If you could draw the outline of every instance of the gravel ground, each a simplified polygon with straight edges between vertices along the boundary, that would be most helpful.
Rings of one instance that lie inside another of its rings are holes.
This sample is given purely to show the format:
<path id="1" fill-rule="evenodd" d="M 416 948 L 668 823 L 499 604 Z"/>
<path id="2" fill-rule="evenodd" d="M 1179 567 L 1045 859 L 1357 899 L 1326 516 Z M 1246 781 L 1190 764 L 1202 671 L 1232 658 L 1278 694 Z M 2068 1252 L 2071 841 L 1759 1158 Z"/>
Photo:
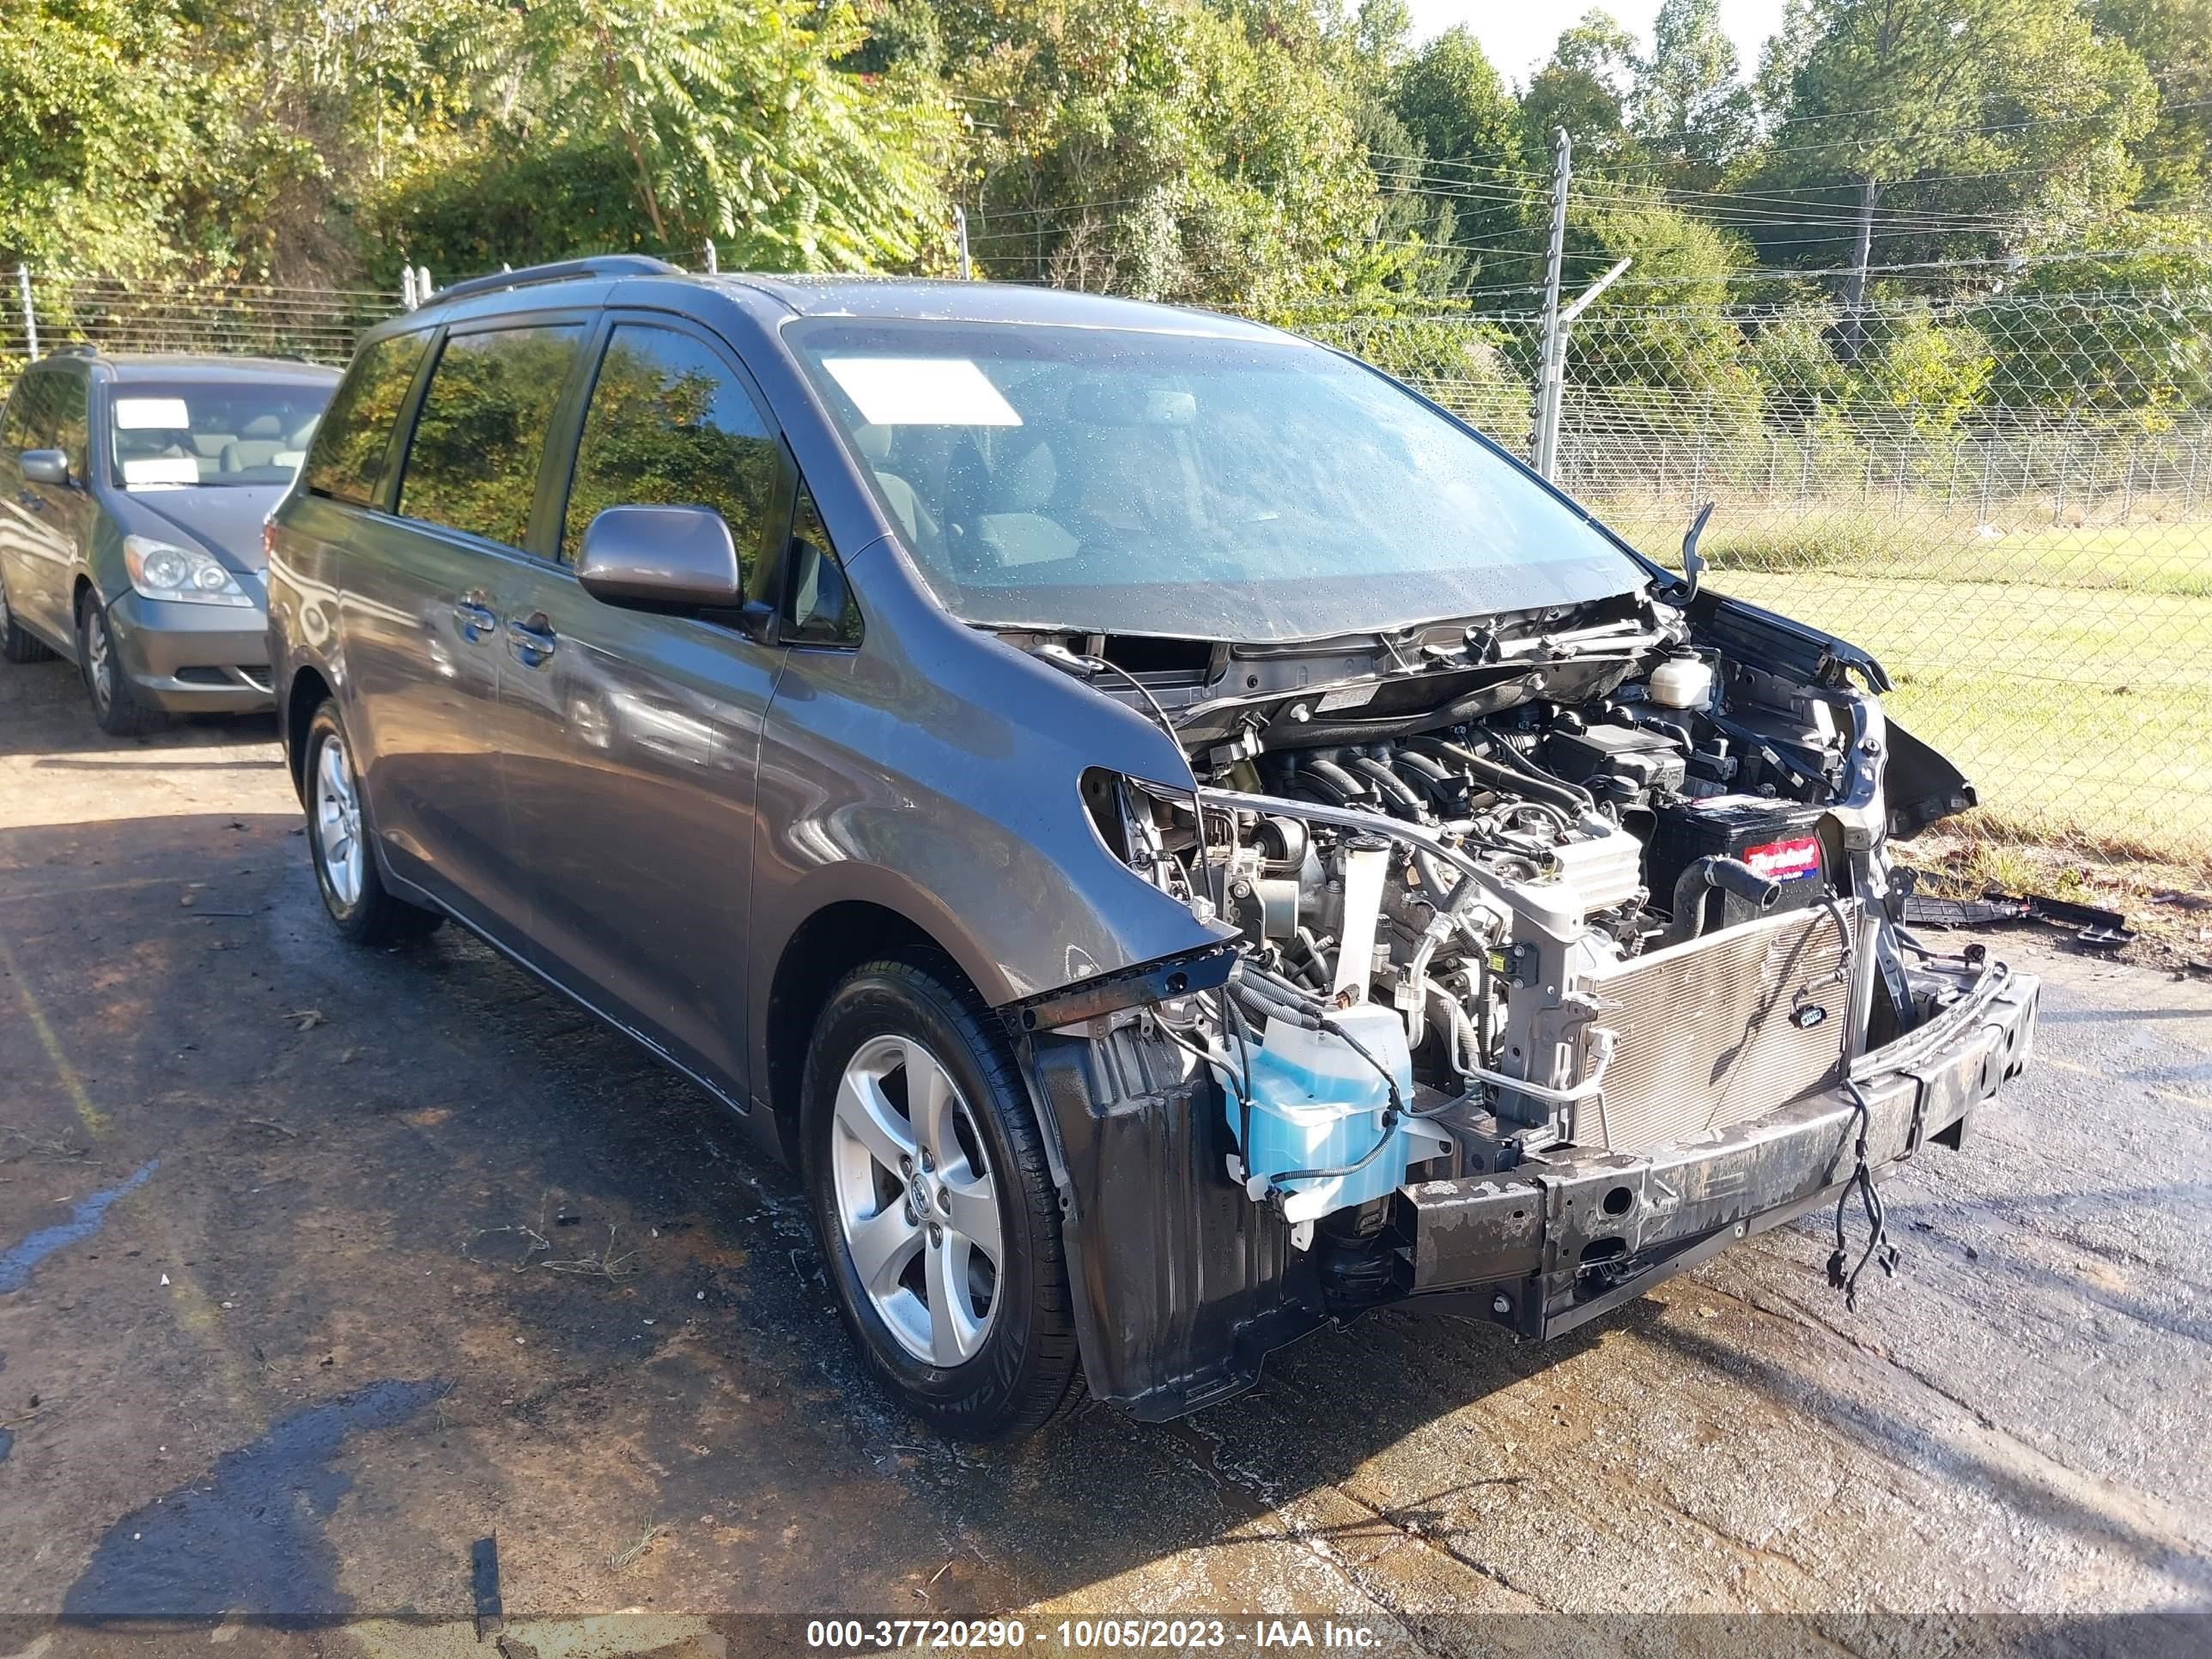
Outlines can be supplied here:
<path id="1" fill-rule="evenodd" d="M 353 951 L 324 927 L 268 721 L 203 722 L 138 742 L 100 738 L 65 666 L 0 670 L 0 1656 L 152 1651 L 707 1655 L 803 1644 L 803 1629 L 757 1616 L 1020 1617 L 1037 1646 L 1066 1615 L 1229 1617 L 1228 1651 L 1251 1648 L 1258 1614 L 1349 1622 L 1391 1649 L 1643 1651 L 1682 1640 L 1860 1652 L 2010 1638 L 1995 1613 L 2158 1615 L 2072 1641 L 2080 1650 L 2197 1646 L 2211 1603 L 2212 997 L 2203 985 L 2065 953 L 2057 935 L 1992 937 L 1992 949 L 2047 978 L 2038 1059 L 1960 1154 L 1931 1149 L 1885 1188 L 1905 1265 L 1849 1316 L 1824 1283 L 1822 1223 L 1770 1234 L 1544 1350 L 1448 1318 L 1385 1312 L 1279 1355 L 1255 1393 L 1163 1428 L 1092 1406 L 1018 1455 L 937 1444 L 864 1382 L 830 1305 L 793 1179 L 750 1154 L 719 1105 L 453 929 L 405 952 Z M 506 1635 L 477 1644 L 480 1541 L 495 1537 Z M 1796 1613 L 1789 1623 L 1651 1622 L 1656 1614 Z"/>

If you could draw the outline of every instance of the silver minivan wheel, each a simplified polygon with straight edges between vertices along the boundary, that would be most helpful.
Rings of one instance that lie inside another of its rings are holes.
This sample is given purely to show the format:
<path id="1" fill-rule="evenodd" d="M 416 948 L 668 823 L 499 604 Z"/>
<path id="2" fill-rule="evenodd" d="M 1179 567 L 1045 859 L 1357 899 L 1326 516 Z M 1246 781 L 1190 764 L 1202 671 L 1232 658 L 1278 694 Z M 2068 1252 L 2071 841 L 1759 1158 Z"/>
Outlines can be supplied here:
<path id="1" fill-rule="evenodd" d="M 343 740 L 335 734 L 325 735 L 319 749 L 314 776 L 312 820 L 318 855 L 333 894 L 342 904 L 350 907 L 360 902 L 363 885 L 364 856 L 358 796 Z"/>
<path id="2" fill-rule="evenodd" d="M 863 1042 L 847 1063 L 835 1097 L 830 1151 L 837 1224 L 864 1292 L 897 1343 L 915 1358 L 946 1369 L 969 1360 L 981 1348 L 998 1316 L 1003 1261 L 999 1200 L 992 1173 L 981 1164 L 981 1141 L 969 1106 L 945 1066 L 923 1045 L 906 1035 L 885 1034 Z"/>
<path id="3" fill-rule="evenodd" d="M 96 708 L 104 712 L 112 702 L 114 692 L 114 656 L 105 617 L 97 602 L 88 602 L 84 622 L 85 673 Z"/>

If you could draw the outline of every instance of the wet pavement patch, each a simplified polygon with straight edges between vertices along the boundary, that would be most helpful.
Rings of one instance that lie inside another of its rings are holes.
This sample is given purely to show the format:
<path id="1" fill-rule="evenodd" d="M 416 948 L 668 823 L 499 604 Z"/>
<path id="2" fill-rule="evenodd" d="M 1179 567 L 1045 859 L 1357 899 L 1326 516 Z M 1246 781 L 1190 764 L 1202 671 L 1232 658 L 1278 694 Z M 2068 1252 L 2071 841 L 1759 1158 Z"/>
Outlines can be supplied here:
<path id="1" fill-rule="evenodd" d="M 351 1601 L 337 1587 L 337 1556 L 322 1534 L 322 1523 L 352 1485 L 351 1476 L 326 1467 L 350 1435 L 392 1427 L 406 1420 L 447 1390 L 444 1382 L 385 1380 L 297 1413 L 274 1425 L 258 1440 L 219 1459 L 209 1474 L 123 1518 L 109 1529 L 64 1600 L 64 1616 L 98 1619 L 153 1615 L 216 1618 L 236 1609 L 270 1620 L 321 1619 L 351 1612 Z"/>
<path id="2" fill-rule="evenodd" d="M 54 1251 L 87 1237 L 100 1227 L 111 1204 L 144 1183 L 160 1166 L 158 1158 L 147 1163 L 115 1187 L 92 1194 L 76 1205 L 68 1221 L 35 1232 L 0 1256 L 0 1294 L 22 1288 L 35 1265 Z"/>

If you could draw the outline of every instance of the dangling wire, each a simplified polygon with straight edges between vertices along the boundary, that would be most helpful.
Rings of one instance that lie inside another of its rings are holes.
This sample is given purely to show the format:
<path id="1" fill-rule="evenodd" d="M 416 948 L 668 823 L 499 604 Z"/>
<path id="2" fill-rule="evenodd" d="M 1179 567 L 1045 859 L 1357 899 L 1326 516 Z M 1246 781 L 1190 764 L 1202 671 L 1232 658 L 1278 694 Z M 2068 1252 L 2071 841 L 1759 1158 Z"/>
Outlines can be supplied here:
<path id="1" fill-rule="evenodd" d="M 1836 1248 L 1827 1261 L 1827 1277 L 1832 1286 L 1844 1291 L 1847 1311 L 1856 1312 L 1856 1283 L 1870 1261 L 1878 1261 L 1885 1276 L 1893 1276 L 1900 1256 L 1897 1248 L 1886 1243 L 1886 1209 L 1874 1183 L 1868 1158 L 1868 1136 L 1870 1126 L 1869 1103 L 1857 1085 L 1847 1079 L 1845 1085 L 1856 1113 L 1855 1168 L 1838 1196 L 1835 1220 Z M 1855 1266 L 1846 1273 L 1847 1250 L 1845 1213 L 1853 1192 L 1859 1195 L 1869 1228 L 1869 1239 Z"/>

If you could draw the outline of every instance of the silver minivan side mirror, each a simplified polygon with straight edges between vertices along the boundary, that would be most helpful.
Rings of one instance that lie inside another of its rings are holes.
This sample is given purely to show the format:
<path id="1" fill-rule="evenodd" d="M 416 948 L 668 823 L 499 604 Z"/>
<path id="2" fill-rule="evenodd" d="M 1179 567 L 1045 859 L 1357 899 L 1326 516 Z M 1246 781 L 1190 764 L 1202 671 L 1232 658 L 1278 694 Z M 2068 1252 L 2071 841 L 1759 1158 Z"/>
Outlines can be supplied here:
<path id="1" fill-rule="evenodd" d="M 720 514 L 708 507 L 690 506 L 625 505 L 605 508 L 591 521 L 584 534 L 575 568 L 580 584 L 596 598 L 611 605 L 653 608 L 736 608 L 744 599 L 742 568 L 729 526 Z"/>
<path id="2" fill-rule="evenodd" d="M 58 449 L 35 449 L 21 452 L 18 463 L 25 483 L 66 486 L 71 481 L 66 453 Z"/>

